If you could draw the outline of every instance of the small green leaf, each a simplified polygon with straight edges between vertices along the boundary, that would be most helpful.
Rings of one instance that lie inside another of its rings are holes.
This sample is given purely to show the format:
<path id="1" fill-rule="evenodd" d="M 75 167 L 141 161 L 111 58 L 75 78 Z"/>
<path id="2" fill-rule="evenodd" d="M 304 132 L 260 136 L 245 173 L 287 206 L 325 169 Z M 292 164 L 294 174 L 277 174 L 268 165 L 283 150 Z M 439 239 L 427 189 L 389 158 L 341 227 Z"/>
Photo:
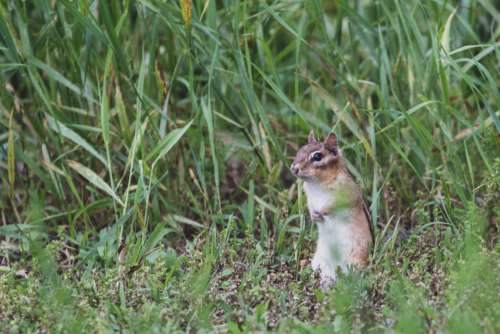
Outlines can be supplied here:
<path id="1" fill-rule="evenodd" d="M 115 110 L 117 114 L 120 127 L 122 133 L 127 143 L 130 143 L 131 137 L 130 127 L 128 118 L 125 106 L 120 88 L 117 83 L 115 87 L 115 96 L 114 100 L 115 104 Z"/>
<path id="2" fill-rule="evenodd" d="M 168 233 L 173 231 L 165 226 L 166 225 L 161 224 L 157 224 L 151 233 L 144 246 L 144 249 L 145 253 L 149 253 L 152 249 L 158 245 L 158 244 Z"/>
<path id="3" fill-rule="evenodd" d="M 169 152 L 182 137 L 192 124 L 193 119 L 182 128 L 173 130 L 163 138 L 146 158 L 145 161 L 149 161 L 155 157 L 155 162 L 159 160 Z"/>
<path id="4" fill-rule="evenodd" d="M 47 116 L 48 124 L 51 129 L 56 132 L 62 135 L 62 136 L 79 145 L 101 161 L 105 166 L 107 165 L 106 160 L 83 138 L 77 133 L 62 123 L 56 120 L 50 116 Z"/>
<path id="5" fill-rule="evenodd" d="M 68 160 L 68 165 L 82 176 L 92 184 L 106 193 L 116 200 L 119 204 L 123 206 L 123 203 L 110 186 L 98 175 L 95 172 L 76 161 Z"/>
<path id="6" fill-rule="evenodd" d="M 106 146 L 108 146 L 110 141 L 109 130 L 109 100 L 106 91 L 106 87 L 103 87 L 103 94 L 101 104 L 101 124 L 103 140 L 104 140 Z"/>
<path id="7" fill-rule="evenodd" d="M 447 55 L 450 51 L 450 30 L 452 21 L 458 9 L 458 7 L 453 10 L 453 11 L 449 16 L 444 27 L 444 28 L 440 41 L 441 46 L 446 53 Z"/>

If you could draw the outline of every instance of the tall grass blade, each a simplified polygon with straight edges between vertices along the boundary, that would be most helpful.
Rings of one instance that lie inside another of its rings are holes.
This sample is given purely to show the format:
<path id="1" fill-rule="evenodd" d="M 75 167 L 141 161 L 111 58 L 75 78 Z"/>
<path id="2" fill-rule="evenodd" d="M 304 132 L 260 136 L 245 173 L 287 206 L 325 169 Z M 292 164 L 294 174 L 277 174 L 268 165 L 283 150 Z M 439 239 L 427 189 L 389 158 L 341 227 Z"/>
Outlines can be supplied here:
<path id="1" fill-rule="evenodd" d="M 9 185 L 9 192 L 12 197 L 14 192 L 15 176 L 15 157 L 14 140 L 13 117 L 13 111 L 12 111 L 9 118 L 8 138 L 7 149 L 7 165 Z"/>

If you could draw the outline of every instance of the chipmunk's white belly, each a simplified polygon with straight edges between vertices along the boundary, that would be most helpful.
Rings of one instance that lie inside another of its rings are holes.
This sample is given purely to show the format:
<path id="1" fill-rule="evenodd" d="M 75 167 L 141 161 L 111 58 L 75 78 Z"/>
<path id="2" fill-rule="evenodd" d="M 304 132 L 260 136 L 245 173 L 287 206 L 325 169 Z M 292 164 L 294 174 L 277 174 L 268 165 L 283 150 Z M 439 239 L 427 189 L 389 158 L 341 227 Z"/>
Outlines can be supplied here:
<path id="1" fill-rule="evenodd" d="M 345 209 L 327 213 L 324 217 L 324 221 L 317 223 L 318 231 L 318 238 L 316 251 L 312 261 L 312 266 L 315 270 L 320 268 L 322 277 L 333 280 L 336 276 L 335 271 L 338 266 L 345 271 L 348 265 L 347 258 L 353 247 L 352 242 L 353 241 L 352 228 L 350 221 L 350 214 L 349 209 Z M 313 184 L 305 183 L 304 188 L 306 193 L 309 210 L 320 212 L 330 207 L 335 200 L 333 191 Z"/>
<path id="2" fill-rule="evenodd" d="M 320 212 L 330 205 L 334 201 L 333 194 L 329 189 L 325 189 L 320 186 L 306 182 L 304 185 L 304 189 L 306 193 L 308 206 L 310 210 L 314 210 Z"/>
<path id="3" fill-rule="evenodd" d="M 317 222 L 318 231 L 318 235 L 316 252 L 314 257 L 319 266 L 324 274 L 334 277 L 336 268 L 339 265 L 343 271 L 347 269 L 347 255 L 351 252 L 353 247 L 352 242 L 353 239 L 351 225 L 349 222 L 348 218 L 343 215 L 335 216 L 327 215 L 323 222 Z"/>

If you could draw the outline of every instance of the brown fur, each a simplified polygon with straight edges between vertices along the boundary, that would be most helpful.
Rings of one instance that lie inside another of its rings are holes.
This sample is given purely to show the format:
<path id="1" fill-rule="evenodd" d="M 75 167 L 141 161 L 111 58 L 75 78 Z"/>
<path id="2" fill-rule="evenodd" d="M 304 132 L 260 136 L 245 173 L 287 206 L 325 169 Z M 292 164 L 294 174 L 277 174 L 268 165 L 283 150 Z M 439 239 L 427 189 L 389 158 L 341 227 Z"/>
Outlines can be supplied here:
<path id="1" fill-rule="evenodd" d="M 371 233 L 369 226 L 370 224 L 363 209 L 358 207 L 351 213 L 353 214 L 352 227 L 356 241 L 357 247 L 352 249 L 352 252 L 349 257 L 351 262 L 358 265 L 360 267 L 365 267 L 368 263 L 368 259 L 370 251 L 371 246 L 373 241 Z"/>

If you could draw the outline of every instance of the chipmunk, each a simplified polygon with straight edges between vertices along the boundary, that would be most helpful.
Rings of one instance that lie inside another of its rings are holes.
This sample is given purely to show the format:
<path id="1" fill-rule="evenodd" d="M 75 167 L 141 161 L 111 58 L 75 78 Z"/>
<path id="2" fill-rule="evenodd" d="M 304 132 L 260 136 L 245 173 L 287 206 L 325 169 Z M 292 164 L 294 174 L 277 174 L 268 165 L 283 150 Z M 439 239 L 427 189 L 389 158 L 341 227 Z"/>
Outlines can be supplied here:
<path id="1" fill-rule="evenodd" d="M 337 144 L 337 136 L 332 132 L 321 142 L 315 139 L 313 131 L 308 136 L 308 143 L 300 148 L 291 166 L 291 170 L 294 175 L 304 181 L 304 189 L 311 220 L 317 223 L 318 231 L 317 247 L 311 263 L 314 270 L 319 270 L 322 286 L 327 287 L 335 281 L 337 266 L 345 272 L 350 264 L 362 268 L 367 265 L 370 248 L 373 241 L 373 235 L 370 222 L 365 207 L 361 190 L 349 172 Z"/>

